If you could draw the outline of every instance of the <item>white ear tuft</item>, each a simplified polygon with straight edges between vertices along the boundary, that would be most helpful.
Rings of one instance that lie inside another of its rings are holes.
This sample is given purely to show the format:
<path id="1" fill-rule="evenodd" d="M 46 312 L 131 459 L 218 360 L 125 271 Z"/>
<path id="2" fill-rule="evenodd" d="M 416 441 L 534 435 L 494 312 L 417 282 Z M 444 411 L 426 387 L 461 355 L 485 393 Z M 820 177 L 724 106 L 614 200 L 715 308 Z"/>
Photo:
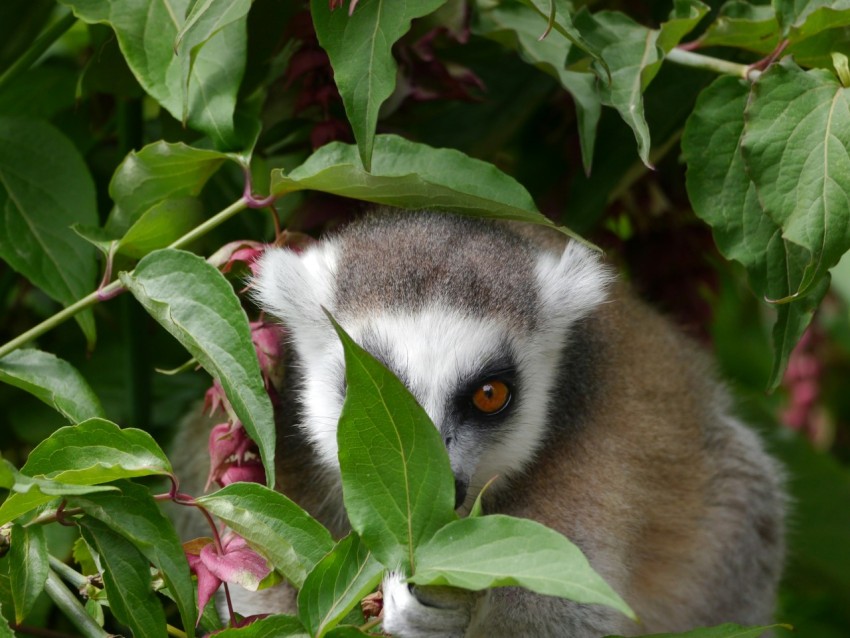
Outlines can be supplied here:
<path id="1" fill-rule="evenodd" d="M 559 332 L 590 314 L 597 306 L 605 301 L 608 288 L 615 278 L 614 273 L 602 262 L 600 254 L 576 241 L 570 240 L 559 258 L 556 254 L 548 252 L 541 254 L 536 265 L 536 274 L 540 292 L 541 310 L 544 322 Z"/>
<path id="2" fill-rule="evenodd" d="M 333 311 L 334 283 L 336 268 L 336 250 L 333 243 L 324 242 L 299 253 L 287 249 L 275 248 L 268 249 L 259 262 L 259 273 L 254 280 L 254 298 L 262 309 L 278 318 L 299 338 L 308 338 L 312 335 L 321 334 L 331 326 L 321 307 Z"/>

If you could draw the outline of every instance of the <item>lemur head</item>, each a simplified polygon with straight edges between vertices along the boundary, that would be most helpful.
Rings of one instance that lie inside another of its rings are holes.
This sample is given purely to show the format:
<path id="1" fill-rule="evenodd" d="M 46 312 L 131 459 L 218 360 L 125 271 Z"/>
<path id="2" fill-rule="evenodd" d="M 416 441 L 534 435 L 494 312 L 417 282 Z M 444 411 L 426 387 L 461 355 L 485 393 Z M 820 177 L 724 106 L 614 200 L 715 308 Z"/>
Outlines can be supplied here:
<path id="1" fill-rule="evenodd" d="M 546 439 L 548 412 L 563 351 L 572 327 L 604 300 L 610 276 L 594 252 L 574 241 L 553 253 L 501 224 L 437 213 L 387 212 L 368 216 L 300 254 L 284 249 L 268 250 L 261 263 L 256 288 L 261 307 L 285 323 L 298 360 L 302 383 L 301 426 L 327 468 L 338 468 L 336 430 L 345 392 L 343 349 L 321 307 L 327 308 L 355 340 L 396 374 L 426 410 L 444 439 L 455 476 L 460 505 L 470 485 L 477 491 L 489 478 L 521 472 Z"/>

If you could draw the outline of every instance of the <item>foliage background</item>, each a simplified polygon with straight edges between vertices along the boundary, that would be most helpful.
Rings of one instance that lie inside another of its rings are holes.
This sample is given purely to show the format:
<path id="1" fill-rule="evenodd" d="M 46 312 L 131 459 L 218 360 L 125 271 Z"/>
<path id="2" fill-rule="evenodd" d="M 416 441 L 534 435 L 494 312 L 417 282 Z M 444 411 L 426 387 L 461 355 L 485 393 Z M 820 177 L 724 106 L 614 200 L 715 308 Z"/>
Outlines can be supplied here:
<path id="1" fill-rule="evenodd" d="M 582 162 L 579 111 L 552 71 L 527 53 L 517 54 L 513 32 L 474 23 L 472 35 L 466 30 L 466 3 L 452 2 L 417 22 L 393 49 L 400 68 L 397 85 L 381 112 L 377 131 L 395 133 L 432 146 L 453 148 L 496 165 L 525 185 L 544 214 L 599 244 L 640 292 L 716 352 L 720 369 L 736 389 L 741 412 L 763 431 L 773 451 L 787 464 L 792 501 L 790 556 L 777 619 L 795 625 L 801 637 L 842 638 L 850 629 L 850 404 L 847 381 L 850 370 L 850 260 L 832 269 L 833 281 L 806 339 L 791 360 L 792 373 L 774 394 L 765 393 L 774 363 L 770 332 L 775 311 L 751 294 L 743 268 L 722 258 L 705 223 L 694 215 L 687 195 L 680 144 L 683 128 L 700 92 L 717 77 L 709 70 L 664 63 L 644 94 L 654 171 L 640 160 L 633 132 L 613 108 L 602 109 L 591 174 L 586 176 Z M 7 0 L 0 8 L 0 73 L 0 116 L 35 118 L 55 126 L 81 154 L 93 181 L 99 219 L 89 222 L 103 226 L 113 206 L 109 182 L 128 152 L 160 139 L 208 146 L 198 126 L 184 126 L 145 91 L 127 67 L 110 26 L 67 20 L 68 9 L 50 0 Z M 238 112 L 258 116 L 262 124 L 252 159 L 254 192 L 268 192 L 270 169 L 298 167 L 317 147 L 331 140 L 355 141 L 325 53 L 317 41 L 305 3 L 255 0 L 248 15 L 245 74 L 238 84 Z M 39 338 L 38 346 L 71 362 L 93 386 L 112 421 L 144 429 L 166 443 L 178 419 L 210 384 L 204 372 L 165 376 L 154 371 L 181 366 L 187 354 L 127 294 L 95 307 L 98 346 L 89 352 L 77 326 L 69 321 Z M 65 422 L 54 410 L 14 388 L 0 384 L 0 427 L 2 455 L 20 467 L 30 449 Z M 0 342 L 5 342 L 54 313 L 58 305 L 5 262 L 0 262 Z M 301 191 L 288 194 L 277 203 L 286 228 L 315 234 L 344 222 L 365 205 L 326 194 Z M 267 213 L 248 211 L 194 242 L 192 249 L 206 256 L 233 239 L 269 240 L 274 229 Z M 219 211 L 241 196 L 245 179 L 238 165 L 227 161 L 198 195 L 202 212 Z M 592 2 L 591 10 L 620 9 L 643 25 L 656 26 L 667 20 L 674 2 Z M 38 58 L 12 77 L 10 71 L 37 36 L 52 25 L 71 26 Z M 63 628 L 64 621 L 45 597 L 28 619 L 28 625 Z M 770 51 L 753 52 L 742 47 L 717 52 L 731 61 L 751 64 Z M 50 525 L 50 543 L 59 556 L 70 551 L 70 531 Z M 846 28 L 831 45 L 836 51 L 848 50 Z M 242 119 L 238 118 L 231 151 L 239 149 Z M 711 12 L 696 33 L 716 17 L 720 3 L 711 1 Z M 48 187 L 57 178 L 46 169 L 41 179 Z M 796 428 L 777 425 L 785 416 Z M 345 19 L 343 7 L 334 18 Z"/>

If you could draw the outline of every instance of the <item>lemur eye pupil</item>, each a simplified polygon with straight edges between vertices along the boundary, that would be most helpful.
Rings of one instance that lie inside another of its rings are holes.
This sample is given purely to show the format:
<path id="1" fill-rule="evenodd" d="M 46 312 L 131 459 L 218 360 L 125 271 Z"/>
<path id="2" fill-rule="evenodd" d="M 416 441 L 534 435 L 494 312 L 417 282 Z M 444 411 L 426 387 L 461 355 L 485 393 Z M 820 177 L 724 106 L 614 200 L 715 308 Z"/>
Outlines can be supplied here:
<path id="1" fill-rule="evenodd" d="M 494 414 L 505 408 L 509 402 L 511 397 L 510 390 L 506 384 L 501 381 L 495 380 L 484 383 L 475 390 L 472 396 L 472 402 L 476 409 L 485 414 Z"/>

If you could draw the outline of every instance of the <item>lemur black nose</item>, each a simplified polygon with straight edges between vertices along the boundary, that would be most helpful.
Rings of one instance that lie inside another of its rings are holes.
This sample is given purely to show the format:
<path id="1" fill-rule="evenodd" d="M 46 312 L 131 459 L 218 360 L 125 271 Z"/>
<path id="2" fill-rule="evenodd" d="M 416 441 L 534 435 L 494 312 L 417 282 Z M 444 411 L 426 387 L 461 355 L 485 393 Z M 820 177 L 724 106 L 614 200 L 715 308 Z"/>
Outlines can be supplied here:
<path id="1" fill-rule="evenodd" d="M 455 509 L 459 508 L 465 501 L 468 489 L 468 481 L 466 480 L 455 477 L 455 490 L 456 494 L 455 505 Z"/>

